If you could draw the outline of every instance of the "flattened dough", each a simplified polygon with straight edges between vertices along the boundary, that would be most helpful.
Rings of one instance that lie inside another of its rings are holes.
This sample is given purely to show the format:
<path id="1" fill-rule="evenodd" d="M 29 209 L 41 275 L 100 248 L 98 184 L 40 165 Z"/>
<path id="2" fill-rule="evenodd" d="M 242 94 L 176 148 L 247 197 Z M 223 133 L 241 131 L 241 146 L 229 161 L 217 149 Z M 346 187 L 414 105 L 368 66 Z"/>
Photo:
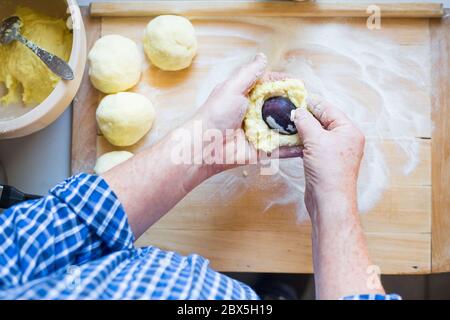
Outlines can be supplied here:
<path id="1" fill-rule="evenodd" d="M 279 96 L 288 98 L 297 108 L 306 108 L 306 104 L 307 92 L 302 81 L 298 79 L 284 79 L 286 80 L 269 81 L 256 84 L 249 95 L 250 104 L 244 120 L 244 127 L 247 139 L 259 150 L 270 152 L 282 146 L 295 146 L 300 144 L 300 139 L 298 134 L 290 135 L 283 135 L 272 129 L 264 122 L 262 115 L 262 108 L 265 101 L 270 98 Z"/>

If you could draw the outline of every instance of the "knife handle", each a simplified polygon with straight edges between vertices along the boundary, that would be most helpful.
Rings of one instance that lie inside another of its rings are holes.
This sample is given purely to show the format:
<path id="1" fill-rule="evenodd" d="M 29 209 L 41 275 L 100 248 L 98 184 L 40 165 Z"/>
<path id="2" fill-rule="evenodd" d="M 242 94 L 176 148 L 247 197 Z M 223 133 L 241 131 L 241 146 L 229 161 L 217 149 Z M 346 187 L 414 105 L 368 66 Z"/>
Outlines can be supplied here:
<path id="1" fill-rule="evenodd" d="M 21 202 L 30 200 L 34 200 L 42 198 L 42 196 L 28 194 L 24 193 L 13 187 L 6 185 L 1 185 L 0 183 L 0 208 L 3 209 L 7 209 Z"/>

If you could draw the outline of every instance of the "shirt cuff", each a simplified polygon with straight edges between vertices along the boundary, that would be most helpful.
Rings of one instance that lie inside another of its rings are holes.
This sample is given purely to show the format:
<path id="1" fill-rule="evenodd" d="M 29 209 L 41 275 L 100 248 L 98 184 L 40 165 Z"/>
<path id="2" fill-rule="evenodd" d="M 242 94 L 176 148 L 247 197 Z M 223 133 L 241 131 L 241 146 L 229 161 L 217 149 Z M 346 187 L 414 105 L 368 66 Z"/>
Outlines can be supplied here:
<path id="1" fill-rule="evenodd" d="M 340 300 L 402 300 L 401 296 L 397 294 L 386 294 L 388 295 L 380 294 L 361 294 L 357 295 L 352 295 L 344 297 Z"/>
<path id="2" fill-rule="evenodd" d="M 59 184 L 49 192 L 68 206 L 89 228 L 93 232 L 111 249 L 115 251 L 133 248 L 134 236 L 128 223 L 126 214 L 122 206 L 117 197 L 104 179 L 98 176 L 83 173 L 72 177 Z"/>

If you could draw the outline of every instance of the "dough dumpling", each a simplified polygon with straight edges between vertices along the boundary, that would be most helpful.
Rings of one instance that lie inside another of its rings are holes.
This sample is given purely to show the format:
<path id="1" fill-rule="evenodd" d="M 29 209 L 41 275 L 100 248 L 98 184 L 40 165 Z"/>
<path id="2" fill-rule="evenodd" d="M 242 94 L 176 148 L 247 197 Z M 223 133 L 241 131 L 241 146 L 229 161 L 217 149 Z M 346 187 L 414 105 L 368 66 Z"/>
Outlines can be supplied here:
<path id="1" fill-rule="evenodd" d="M 247 139 L 254 145 L 257 150 L 261 150 L 266 152 L 270 152 L 282 146 L 295 146 L 300 144 L 300 138 L 298 134 L 282 134 L 275 130 L 271 129 L 263 119 L 262 109 L 266 100 L 275 97 L 283 97 L 288 99 L 297 108 L 306 108 L 306 104 L 307 92 L 302 81 L 298 79 L 285 79 L 285 80 L 258 82 L 249 94 L 249 107 L 244 120 L 244 128 Z"/>
<path id="2" fill-rule="evenodd" d="M 155 116 L 155 111 L 152 102 L 146 97 L 140 94 L 127 92 L 120 93 L 106 96 L 101 102 L 97 110 L 96 115 L 98 126 L 106 139 L 112 144 L 116 146 L 129 146 L 134 144 L 147 134 L 153 124 Z"/>
<path id="3" fill-rule="evenodd" d="M 155 17 L 147 26 L 144 37 L 144 46 L 145 52 L 152 64 L 161 69 L 167 71 L 175 71 L 184 69 L 190 66 L 197 52 L 197 41 L 194 27 L 188 19 L 180 16 L 166 15 Z"/>
<path id="4" fill-rule="evenodd" d="M 114 167 L 124 162 L 134 156 L 133 153 L 126 151 L 115 151 L 104 154 L 97 159 L 96 164 L 94 170 L 94 172 L 98 175 L 102 174 L 110 170 Z"/>
<path id="5" fill-rule="evenodd" d="M 108 35 L 97 40 L 90 52 L 88 58 L 90 64 L 89 73 L 93 86 L 104 93 L 110 94 L 128 90 L 136 85 L 140 80 L 142 68 L 142 57 L 135 42 L 125 37 L 118 35 Z"/>

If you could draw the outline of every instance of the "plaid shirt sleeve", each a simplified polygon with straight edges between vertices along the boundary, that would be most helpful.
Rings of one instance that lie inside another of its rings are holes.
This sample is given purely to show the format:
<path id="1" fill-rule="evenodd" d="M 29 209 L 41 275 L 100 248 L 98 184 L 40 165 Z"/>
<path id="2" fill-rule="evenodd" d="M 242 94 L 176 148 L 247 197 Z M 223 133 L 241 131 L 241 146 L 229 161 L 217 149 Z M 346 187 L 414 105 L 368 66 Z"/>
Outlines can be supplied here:
<path id="1" fill-rule="evenodd" d="M 123 210 L 103 178 L 82 174 L 71 178 L 53 188 L 49 195 L 37 201 L 29 201 L 16 206 L 0 214 L 0 287 L 14 286 L 25 283 L 34 279 L 46 276 L 71 265 L 78 265 L 97 259 L 115 251 L 132 248 L 134 240 Z"/>
<path id="2" fill-rule="evenodd" d="M 340 300 L 402 300 L 401 296 L 394 294 L 382 295 L 384 294 L 361 294 L 359 295 L 353 295 L 344 297 Z"/>
<path id="3" fill-rule="evenodd" d="M 22 203 L 0 214 L 0 299 L 258 299 L 256 293 L 246 285 L 231 279 L 209 268 L 209 260 L 194 254 L 185 257 L 173 252 L 167 252 L 154 247 L 134 248 L 134 238 L 125 213 L 119 201 L 107 184 L 101 177 L 86 174 L 81 174 L 68 179 L 51 190 L 49 195 L 40 200 Z M 356 300 L 373 299 L 397 299 L 397 295 L 360 295 L 343 298 Z M 77 266 L 78 281 L 76 286 L 68 285 L 67 280 L 73 281 L 66 271 L 73 266 Z"/>
<path id="4" fill-rule="evenodd" d="M 195 254 L 182 256 L 174 252 L 168 252 L 155 247 L 137 248 L 133 246 L 134 238 L 125 213 L 117 197 L 101 177 L 87 174 L 81 174 L 68 179 L 51 190 L 49 195 L 40 200 L 22 203 L 0 214 L 0 299 L 258 299 L 256 293 L 246 285 L 210 269 L 208 260 Z"/>

